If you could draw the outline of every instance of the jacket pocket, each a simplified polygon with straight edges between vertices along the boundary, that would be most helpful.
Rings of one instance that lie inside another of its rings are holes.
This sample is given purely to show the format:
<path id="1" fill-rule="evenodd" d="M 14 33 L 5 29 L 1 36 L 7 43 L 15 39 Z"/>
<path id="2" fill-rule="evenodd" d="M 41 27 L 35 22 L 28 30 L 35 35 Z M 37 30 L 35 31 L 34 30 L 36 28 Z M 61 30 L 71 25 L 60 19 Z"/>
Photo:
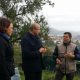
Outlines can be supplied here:
<path id="1" fill-rule="evenodd" d="M 68 65 L 69 71 L 76 71 L 76 66 L 75 62 L 70 63 Z"/>

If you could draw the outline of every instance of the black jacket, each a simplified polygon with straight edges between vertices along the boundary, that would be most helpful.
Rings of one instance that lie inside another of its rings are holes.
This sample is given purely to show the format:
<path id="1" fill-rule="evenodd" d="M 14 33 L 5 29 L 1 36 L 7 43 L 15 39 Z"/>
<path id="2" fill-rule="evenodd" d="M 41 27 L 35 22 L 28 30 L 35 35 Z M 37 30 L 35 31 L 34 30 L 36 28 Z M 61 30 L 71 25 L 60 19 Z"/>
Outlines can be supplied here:
<path id="1" fill-rule="evenodd" d="M 27 71 L 28 72 L 38 72 L 42 71 L 42 56 L 40 52 L 39 53 L 39 49 L 43 46 L 42 45 L 41 41 L 38 36 L 34 36 L 29 32 L 27 33 L 26 34 L 22 39 L 21 42 L 22 56 L 22 64 L 23 70 Z"/>
<path id="2" fill-rule="evenodd" d="M 0 33 L 0 79 L 3 80 L 11 80 L 10 77 L 14 75 L 14 64 L 13 53 L 13 49 L 11 44 L 8 39 L 4 36 L 2 36 L 4 35 Z"/>

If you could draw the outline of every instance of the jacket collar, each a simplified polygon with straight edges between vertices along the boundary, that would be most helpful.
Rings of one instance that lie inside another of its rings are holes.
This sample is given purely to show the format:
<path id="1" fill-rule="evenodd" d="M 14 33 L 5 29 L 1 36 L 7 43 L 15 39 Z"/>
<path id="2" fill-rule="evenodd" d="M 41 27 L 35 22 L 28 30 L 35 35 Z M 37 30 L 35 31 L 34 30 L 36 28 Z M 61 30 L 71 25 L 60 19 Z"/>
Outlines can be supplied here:
<path id="1" fill-rule="evenodd" d="M 1 36 L 7 40 L 10 40 L 10 36 L 7 35 L 7 34 L 0 32 L 0 36 Z"/>
<path id="2" fill-rule="evenodd" d="M 71 41 L 70 41 L 66 43 L 63 42 L 63 45 L 66 46 L 70 45 Z"/>

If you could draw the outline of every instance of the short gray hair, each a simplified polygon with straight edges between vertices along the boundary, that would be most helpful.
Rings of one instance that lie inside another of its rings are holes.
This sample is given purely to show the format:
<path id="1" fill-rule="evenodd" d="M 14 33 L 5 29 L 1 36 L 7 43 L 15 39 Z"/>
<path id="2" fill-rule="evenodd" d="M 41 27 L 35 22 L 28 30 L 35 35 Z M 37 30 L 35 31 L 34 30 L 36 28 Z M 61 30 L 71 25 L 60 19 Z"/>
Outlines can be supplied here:
<path id="1" fill-rule="evenodd" d="M 36 23 L 33 23 L 31 24 L 30 29 L 31 31 L 37 27 L 37 26 L 41 26 L 39 24 L 35 22 Z"/>

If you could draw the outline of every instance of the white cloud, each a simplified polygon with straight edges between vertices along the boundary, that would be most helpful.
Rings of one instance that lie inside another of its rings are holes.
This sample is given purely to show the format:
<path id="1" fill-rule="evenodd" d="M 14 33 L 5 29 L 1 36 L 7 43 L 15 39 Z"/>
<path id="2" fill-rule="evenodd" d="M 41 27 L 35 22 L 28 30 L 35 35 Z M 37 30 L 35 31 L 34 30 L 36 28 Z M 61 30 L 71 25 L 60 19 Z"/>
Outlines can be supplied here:
<path id="1" fill-rule="evenodd" d="M 69 30 L 80 31 L 80 0 L 54 0 L 55 5 L 52 9 L 52 7 L 47 5 L 45 6 L 44 7 L 43 11 L 42 12 L 46 17 L 47 20 L 51 28 L 52 27 L 53 27 L 60 30 Z"/>

